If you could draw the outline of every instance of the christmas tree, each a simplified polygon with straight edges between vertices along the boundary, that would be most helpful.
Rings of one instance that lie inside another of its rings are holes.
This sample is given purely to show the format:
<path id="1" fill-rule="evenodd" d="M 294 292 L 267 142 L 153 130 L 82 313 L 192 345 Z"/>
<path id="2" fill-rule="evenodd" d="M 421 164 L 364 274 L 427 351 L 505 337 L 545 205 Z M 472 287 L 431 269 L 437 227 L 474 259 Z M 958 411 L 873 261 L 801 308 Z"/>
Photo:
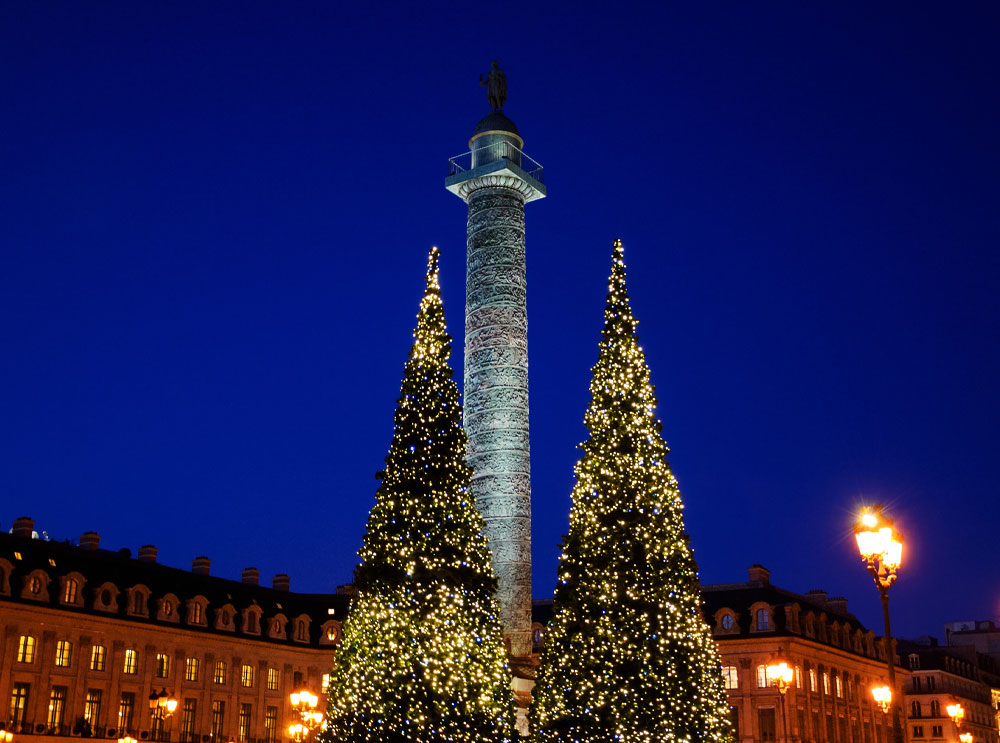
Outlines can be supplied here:
<path id="1" fill-rule="evenodd" d="M 656 401 L 647 363 L 635 333 L 636 322 L 630 306 L 621 241 L 615 241 L 603 332 L 590 389 L 592 398 L 584 419 L 591 437 L 580 446 L 584 454 L 576 466 L 569 531 L 563 542 L 552 619 L 547 627 L 532 712 L 534 733 L 540 741 L 623 741 L 730 741 L 731 734 L 717 648 L 702 615 L 697 569 L 683 522 L 680 492 L 667 460 L 668 450 L 655 414 Z"/>
<path id="2" fill-rule="evenodd" d="M 356 591 L 330 679 L 327 727 L 319 736 L 323 743 L 366 742 L 509 741 L 513 728 L 511 684 L 494 595 L 496 583 L 482 521 L 468 493 L 471 471 L 464 461 L 466 444 L 459 393 L 449 364 L 450 346 L 440 294 L 437 247 L 429 255 L 425 292 L 396 410 L 394 433 L 370 515 L 355 575 Z"/>

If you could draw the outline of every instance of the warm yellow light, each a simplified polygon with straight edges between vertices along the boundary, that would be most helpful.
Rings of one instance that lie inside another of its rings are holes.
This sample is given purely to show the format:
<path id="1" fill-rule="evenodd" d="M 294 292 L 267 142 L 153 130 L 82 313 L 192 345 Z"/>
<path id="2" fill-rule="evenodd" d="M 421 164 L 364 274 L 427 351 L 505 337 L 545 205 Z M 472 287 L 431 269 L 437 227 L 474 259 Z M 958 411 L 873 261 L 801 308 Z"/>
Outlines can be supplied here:
<path id="1" fill-rule="evenodd" d="M 883 561 L 887 568 L 893 569 L 897 568 L 901 565 L 902 557 L 902 539 L 900 535 L 893 534 L 890 538 L 888 545 L 883 557 Z"/>
<path id="2" fill-rule="evenodd" d="M 963 733 L 959 735 L 960 743 L 972 743 L 973 739 L 973 735 L 970 733 Z"/>
<path id="3" fill-rule="evenodd" d="M 783 694 L 794 679 L 794 670 L 785 660 L 767 665 L 766 670 L 767 678 L 770 684 L 778 686 L 780 692 Z"/>
<path id="4" fill-rule="evenodd" d="M 173 714 L 178 704 L 178 700 L 172 698 L 166 700 L 165 705 L 168 714 Z"/>
<path id="5" fill-rule="evenodd" d="M 947 705 L 946 708 L 948 715 L 957 726 L 964 719 L 965 711 L 964 709 L 960 704 L 956 703 L 955 704 Z"/>
<path id="6" fill-rule="evenodd" d="M 882 708 L 883 712 L 888 710 L 892 701 L 892 691 L 890 687 L 885 686 L 871 688 L 872 695 L 876 703 Z"/>
<path id="7" fill-rule="evenodd" d="M 875 528 L 878 524 L 878 519 L 875 514 L 870 511 L 865 511 L 862 515 L 860 520 L 863 525 L 870 528 Z"/>
<path id="8" fill-rule="evenodd" d="M 290 695 L 291 704 L 294 708 L 299 705 L 300 697 L 300 692 L 295 692 Z"/>

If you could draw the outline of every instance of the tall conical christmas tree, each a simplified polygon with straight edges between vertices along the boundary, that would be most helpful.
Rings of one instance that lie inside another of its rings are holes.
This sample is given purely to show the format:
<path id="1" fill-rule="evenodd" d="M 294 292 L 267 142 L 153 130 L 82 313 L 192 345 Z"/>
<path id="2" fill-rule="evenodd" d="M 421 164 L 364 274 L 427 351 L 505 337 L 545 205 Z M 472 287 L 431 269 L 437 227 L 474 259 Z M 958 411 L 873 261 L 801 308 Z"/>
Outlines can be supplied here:
<path id="1" fill-rule="evenodd" d="M 548 625 L 534 697 L 533 728 L 538 740 L 575 742 L 730 741 L 731 734 L 717 648 L 702 615 L 697 569 L 683 523 L 680 492 L 667 460 L 668 450 L 655 414 L 656 400 L 646 359 L 635 334 L 636 321 L 630 308 L 621 241 L 615 241 L 603 333 L 590 387 L 591 401 L 584 418 L 591 437 L 580 446 L 584 454 L 576 465 L 569 532 L 563 541 L 552 619 Z"/>
<path id="2" fill-rule="evenodd" d="M 502 741 L 511 738 L 513 720 L 509 674 L 494 595 L 496 583 L 482 521 L 468 493 L 471 472 L 464 462 L 466 444 L 459 393 L 449 363 L 451 339 L 446 330 L 439 285 L 437 248 L 430 250 L 425 291 L 395 415 L 395 429 L 367 527 L 355 576 L 356 592 L 330 679 L 327 729 L 319 735 L 323 743 L 367 742 Z"/>

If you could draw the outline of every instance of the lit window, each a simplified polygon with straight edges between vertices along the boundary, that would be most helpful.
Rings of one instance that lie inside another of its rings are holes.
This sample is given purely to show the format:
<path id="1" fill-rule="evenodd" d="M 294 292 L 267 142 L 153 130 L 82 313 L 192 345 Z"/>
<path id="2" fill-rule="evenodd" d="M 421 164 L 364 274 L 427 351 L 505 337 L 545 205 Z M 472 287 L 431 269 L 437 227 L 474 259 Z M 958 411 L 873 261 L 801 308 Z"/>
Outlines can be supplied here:
<path id="1" fill-rule="evenodd" d="M 65 711 L 67 695 L 67 687 L 63 686 L 53 686 L 51 690 L 50 701 L 48 708 L 47 725 L 51 732 L 56 735 L 63 734 L 59 729 L 62 727 L 65 716 Z"/>
<path id="2" fill-rule="evenodd" d="M 250 727 L 252 706 L 248 703 L 241 703 L 239 708 L 238 723 L 238 739 L 241 741 L 248 741 L 250 734 Z"/>
<path id="3" fill-rule="evenodd" d="M 223 727 L 225 712 L 225 702 L 221 700 L 214 700 L 212 704 L 211 733 L 211 737 L 214 742 L 223 739 Z"/>
<path id="4" fill-rule="evenodd" d="M 756 669 L 756 673 L 757 683 L 758 688 L 764 688 L 768 686 L 767 674 L 765 665 L 758 665 Z"/>
<path id="5" fill-rule="evenodd" d="M 102 698 L 102 690 L 98 689 L 89 689 L 86 695 L 84 706 L 84 718 L 90 726 L 91 730 L 97 726 L 100 713 Z"/>
<path id="6" fill-rule="evenodd" d="M 275 706 L 268 706 L 266 710 L 265 721 L 265 738 L 264 736 L 265 743 L 275 743 L 276 739 L 278 708 Z"/>
<path id="7" fill-rule="evenodd" d="M 95 645 L 92 647 L 91 662 L 91 671 L 104 671 L 106 666 L 106 647 L 102 645 Z"/>
<path id="8" fill-rule="evenodd" d="M 839 675 L 834 675 L 835 688 L 836 696 L 840 699 L 843 695 L 843 690 L 842 683 L 841 679 Z"/>
<path id="9" fill-rule="evenodd" d="M 724 680 L 724 685 L 726 689 L 738 689 L 738 676 L 737 667 L 733 666 L 725 666 L 722 668 Z"/>
<path id="10" fill-rule="evenodd" d="M 63 602 L 67 604 L 73 604 L 77 602 L 78 588 L 78 582 L 74 579 L 70 578 L 65 581 L 63 595 Z"/>
<path id="11" fill-rule="evenodd" d="M 758 610 L 756 614 L 757 628 L 758 631 L 765 631 L 769 630 L 769 612 L 767 608 L 763 608 Z"/>
<path id="12" fill-rule="evenodd" d="M 36 576 L 32 576 L 29 583 L 29 589 L 32 594 L 37 594 L 41 592 L 41 588 L 42 586 L 40 578 Z"/>
<path id="13" fill-rule="evenodd" d="M 327 628 L 327 640 L 331 641 L 335 641 L 337 638 L 337 631 L 336 627 L 331 625 L 331 626 Z M 535 636 L 539 638 L 534 640 L 535 644 L 540 643 L 541 637 L 541 631 L 536 629 L 535 632 Z"/>
<path id="14" fill-rule="evenodd" d="M 135 706 L 135 696 L 134 692 L 122 692 L 119 704 L 118 715 L 118 729 L 120 733 L 133 732 L 133 714 Z"/>
<path id="15" fill-rule="evenodd" d="M 802 668 L 796 665 L 795 670 L 795 687 L 801 689 L 802 687 Z"/>
<path id="16" fill-rule="evenodd" d="M 183 703 L 181 727 L 181 739 L 182 743 L 194 743 L 196 737 L 194 733 L 197 705 L 197 700 L 192 698 L 186 698 Z"/>
<path id="17" fill-rule="evenodd" d="M 296 624 L 296 641 L 308 641 L 308 632 L 306 622 L 300 619 Z"/>
<path id="18" fill-rule="evenodd" d="M 254 670 L 252 665 L 244 664 L 241 669 L 241 685 L 245 688 L 252 688 L 254 681 Z"/>
<path id="19" fill-rule="evenodd" d="M 330 680 L 330 675 L 331 674 L 327 673 L 322 675 L 321 684 L 321 689 L 324 694 L 328 691 Z"/>
<path id="20" fill-rule="evenodd" d="M 193 624 L 203 624 L 203 606 L 199 603 L 195 603 L 191 605 L 190 622 Z"/>
<path id="21" fill-rule="evenodd" d="M 199 659 L 192 657 L 186 659 L 185 666 L 185 681 L 197 682 L 199 675 Z"/>
<path id="22" fill-rule="evenodd" d="M 156 656 L 156 677 L 161 678 L 167 678 L 169 675 L 169 656 L 164 653 L 158 653 Z"/>
<path id="23" fill-rule="evenodd" d="M 137 662 L 136 651 L 133 649 L 126 649 L 124 657 L 123 672 L 125 674 L 135 674 L 137 671 Z"/>
<path id="24" fill-rule="evenodd" d="M 55 659 L 55 665 L 61 667 L 67 667 L 71 665 L 72 644 L 71 642 L 64 640 L 57 641 Z"/>
<path id="25" fill-rule="evenodd" d="M 36 642 L 36 637 L 25 635 L 20 635 L 17 656 L 17 661 L 24 663 L 33 663 L 35 654 Z"/>
<path id="26" fill-rule="evenodd" d="M 817 672 L 813 669 L 809 669 L 809 682 L 810 690 L 813 694 L 817 692 Z"/>
<path id="27" fill-rule="evenodd" d="M 830 679 L 829 674 L 823 672 L 822 676 L 823 692 L 826 695 L 830 695 Z"/>
<path id="28" fill-rule="evenodd" d="M 30 683 L 14 682 L 11 698 L 10 715 L 8 722 L 16 729 L 25 722 L 28 700 L 30 689 Z"/>
<path id="29" fill-rule="evenodd" d="M 218 660 L 215 665 L 213 677 L 213 682 L 216 684 L 227 684 L 227 666 L 225 662 L 221 660 Z"/>
<path id="30" fill-rule="evenodd" d="M 279 686 L 279 672 L 277 668 L 268 668 L 267 673 L 267 689 L 273 691 L 278 690 Z"/>

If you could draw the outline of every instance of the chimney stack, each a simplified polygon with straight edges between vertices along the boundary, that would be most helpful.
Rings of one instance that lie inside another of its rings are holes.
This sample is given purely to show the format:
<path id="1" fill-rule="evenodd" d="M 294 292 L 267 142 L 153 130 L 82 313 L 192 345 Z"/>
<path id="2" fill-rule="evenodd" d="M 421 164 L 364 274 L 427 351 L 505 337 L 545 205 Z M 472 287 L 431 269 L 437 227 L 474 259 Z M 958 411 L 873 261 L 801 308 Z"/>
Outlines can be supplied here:
<path id="1" fill-rule="evenodd" d="M 95 550 L 99 549 L 100 537 L 99 533 L 92 531 L 87 531 L 82 534 L 79 540 L 79 548 L 87 550 Z"/>
<path id="2" fill-rule="evenodd" d="M 16 536 L 31 538 L 33 534 L 35 521 L 31 518 L 26 516 L 23 516 L 16 519 L 13 523 L 11 533 Z"/>
<path id="3" fill-rule="evenodd" d="M 769 585 L 769 570 L 759 564 L 753 564 L 748 569 L 749 581 L 760 583 L 764 585 Z"/>
<path id="4" fill-rule="evenodd" d="M 274 590 L 282 591 L 286 592 L 290 590 L 290 577 L 286 574 L 276 574 L 273 579 L 272 586 Z"/>
<path id="5" fill-rule="evenodd" d="M 830 611 L 841 614 L 847 614 L 847 599 L 844 597 L 832 597 L 827 600 L 827 606 Z"/>
<path id="6" fill-rule="evenodd" d="M 155 563 L 157 559 L 157 555 L 158 549 L 152 545 L 142 545 L 138 551 L 138 560 L 144 562 Z"/>
<path id="7" fill-rule="evenodd" d="M 826 608 L 827 604 L 827 592 L 824 590 L 811 590 L 804 595 L 811 602 L 821 607 Z"/>
<path id="8" fill-rule="evenodd" d="M 242 583 L 246 585 L 251 585 L 255 586 L 259 584 L 260 569 L 253 567 L 247 567 L 242 570 L 241 579 Z"/>
<path id="9" fill-rule="evenodd" d="M 206 556 L 197 556 L 192 563 L 192 572 L 199 575 L 209 575 L 211 560 Z"/>

